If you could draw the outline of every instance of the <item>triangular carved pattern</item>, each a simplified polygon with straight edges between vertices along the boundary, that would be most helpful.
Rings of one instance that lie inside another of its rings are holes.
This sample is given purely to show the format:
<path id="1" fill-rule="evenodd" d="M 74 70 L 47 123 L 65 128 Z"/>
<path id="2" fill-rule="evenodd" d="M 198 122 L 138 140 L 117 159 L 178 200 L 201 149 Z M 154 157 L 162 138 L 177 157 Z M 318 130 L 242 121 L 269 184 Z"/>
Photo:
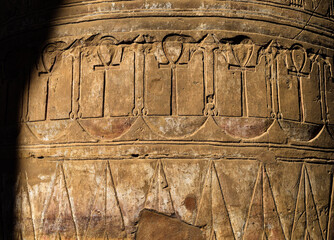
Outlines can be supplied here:
<path id="1" fill-rule="evenodd" d="M 286 239 L 283 230 L 280 218 L 278 213 L 276 204 L 267 172 L 265 166 L 261 165 L 259 169 L 258 174 L 257 180 L 255 185 L 247 219 L 246 222 L 244 232 L 243 239 Z"/>
<path id="2" fill-rule="evenodd" d="M 42 228 L 42 232 L 40 233 L 41 239 L 46 238 L 50 238 L 50 236 L 56 239 L 70 238 L 74 238 L 78 236 L 75 220 L 73 213 L 73 209 L 72 204 L 67 186 L 65 174 L 63 164 L 59 163 L 56 167 L 54 179 L 51 183 L 50 190 L 50 194 L 46 200 L 43 209 L 41 222 Z"/>
<path id="3" fill-rule="evenodd" d="M 197 214 L 195 222 L 195 225 L 199 226 L 203 226 L 206 231 L 206 235 L 211 239 L 235 239 L 234 233 L 232 227 L 230 220 L 229 214 L 227 209 L 223 193 L 214 163 L 210 161 L 205 179 L 203 185 L 202 192 L 200 200 Z"/>
<path id="4" fill-rule="evenodd" d="M 15 211 L 16 215 L 15 231 L 16 239 L 27 239 L 36 238 L 36 235 L 34 223 L 33 224 L 34 219 L 32 213 L 31 203 L 29 193 L 27 178 L 26 174 L 22 173 L 20 173 L 18 179 L 17 187 L 16 192 L 16 207 Z"/>
<path id="5" fill-rule="evenodd" d="M 104 175 L 101 186 L 98 186 L 97 189 L 93 205 L 89 212 L 89 218 L 87 227 L 85 231 L 85 238 L 96 237 L 100 235 L 105 239 L 123 236 L 124 234 L 125 227 L 123 215 L 119 202 L 109 162 L 106 162 L 104 169 Z"/>
<path id="6" fill-rule="evenodd" d="M 165 173 L 163 165 L 161 160 L 158 160 L 156 166 L 154 174 L 152 178 L 148 193 L 147 194 L 144 206 L 147 209 L 155 210 L 155 211 L 169 215 L 171 215 L 175 213 L 174 205 L 171 197 L 170 190 Z"/>
<path id="7" fill-rule="evenodd" d="M 292 228 L 291 239 L 325 239 L 322 232 L 319 220 L 319 216 L 315 202 L 310 181 L 308 171 L 304 164 L 301 171 L 299 187 L 296 205 L 293 225 Z"/>

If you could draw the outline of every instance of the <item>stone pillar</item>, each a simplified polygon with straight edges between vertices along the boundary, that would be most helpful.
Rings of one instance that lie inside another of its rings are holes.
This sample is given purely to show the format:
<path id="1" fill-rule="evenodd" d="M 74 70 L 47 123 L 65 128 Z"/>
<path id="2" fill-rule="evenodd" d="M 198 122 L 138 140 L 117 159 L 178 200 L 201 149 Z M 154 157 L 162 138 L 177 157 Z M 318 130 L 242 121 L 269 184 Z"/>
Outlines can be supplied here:
<path id="1" fill-rule="evenodd" d="M 4 161 L 18 161 L 15 186 L 16 206 L 15 239 L 261 239 L 334 239 L 334 89 L 333 70 L 334 34 L 334 0 L 216 0 L 200 1 L 170 0 L 86 1 L 64 0 L 52 16 L 42 40 L 36 32 L 42 30 L 41 11 L 32 12 L 24 26 L 19 15 L 12 17 L 2 29 L 2 74 L 0 103 L 3 107 L 1 131 L 5 133 L 11 126 L 18 125 L 17 145 L 2 143 Z M 33 64 L 25 66 L 11 51 L 30 48 Z M 9 119 L 10 111 L 17 112 L 14 119 Z M 8 211 L 8 205 L 2 204 L 2 212 Z"/>

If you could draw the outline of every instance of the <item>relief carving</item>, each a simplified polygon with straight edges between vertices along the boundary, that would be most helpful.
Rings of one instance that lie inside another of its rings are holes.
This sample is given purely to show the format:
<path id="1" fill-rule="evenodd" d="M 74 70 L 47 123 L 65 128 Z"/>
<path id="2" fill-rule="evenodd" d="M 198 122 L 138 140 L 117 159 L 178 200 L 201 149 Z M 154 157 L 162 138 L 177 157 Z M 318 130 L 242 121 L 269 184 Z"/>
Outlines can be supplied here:
<path id="1" fill-rule="evenodd" d="M 72 98 L 73 92 L 73 57 L 70 52 L 65 50 L 66 44 L 63 42 L 57 42 L 46 45 L 42 52 L 42 56 L 37 65 L 37 68 L 32 70 L 28 88 L 26 101 L 23 105 L 27 105 L 27 125 L 32 133 L 39 139 L 47 141 L 54 140 L 65 134 L 65 130 L 70 127 L 70 117 L 72 112 L 73 104 Z"/>
<path id="2" fill-rule="evenodd" d="M 151 1 L 135 0 L 65 0 L 56 7 L 50 1 L 32 0 L 4 0 L 9 10 L 0 8 L 0 33 L 2 52 L 0 59 L 0 134 L 0 158 L 4 164 L 0 176 L 0 239 L 55 239 L 59 240 L 120 239 L 200 239 L 215 240 L 228 239 L 241 240 L 268 239 L 279 240 L 334 239 L 334 45 L 333 34 L 334 0 L 224 0 L 202 1 L 166 0 Z M 6 167 L 12 164 L 12 177 Z"/>
<path id="3" fill-rule="evenodd" d="M 214 34 L 208 34 L 196 42 L 191 36 L 172 34 L 168 34 L 159 42 L 153 42 L 148 36 L 140 35 L 131 42 L 126 44 L 110 36 L 94 37 L 83 43 L 76 41 L 71 45 L 59 42 L 49 44 L 44 48 L 42 57 L 37 70 L 33 72 L 29 87 L 27 105 L 28 115 L 27 127 L 41 140 L 54 140 L 78 127 L 87 132 L 93 139 L 112 140 L 126 133 L 131 135 L 131 128 L 134 123 L 147 125 L 148 129 L 161 137 L 170 139 L 191 138 L 208 120 L 208 116 L 212 116 L 216 125 L 229 135 L 238 139 L 256 139 L 265 134 L 277 120 L 279 125 L 292 141 L 309 141 L 315 138 L 326 124 L 327 134 L 332 134 L 333 128 L 330 122 L 331 111 L 332 59 L 321 54 L 308 51 L 299 43 L 286 48 L 273 40 L 262 46 L 256 44 L 248 36 L 237 36 L 233 38 L 219 40 Z M 43 136 L 42 132 L 52 127 L 54 131 L 47 137 Z M 43 99 L 42 104 L 35 104 Z"/>
<path id="4" fill-rule="evenodd" d="M 299 45 L 295 45 L 282 55 L 278 61 L 278 90 L 280 95 L 279 102 L 279 117 L 284 119 L 280 121 L 282 127 L 289 133 L 291 138 L 301 140 L 303 141 L 312 139 L 319 133 L 325 121 L 323 108 L 324 100 L 323 92 L 324 80 L 320 69 L 322 60 L 322 57 L 316 54 L 308 54 L 303 47 Z M 289 131 L 294 127 L 295 131 Z"/>
<path id="5" fill-rule="evenodd" d="M 36 70 L 32 72 L 26 100 L 22 104 L 22 133 L 26 142 L 23 146 L 29 149 L 25 156 L 29 163 L 25 173 L 20 174 L 18 189 L 17 218 L 22 222 L 16 226 L 18 238 L 28 239 L 33 234 L 35 238 L 50 237 L 62 239 L 122 238 L 133 239 L 150 231 L 143 224 L 150 221 L 148 216 L 172 222 L 181 221 L 183 226 L 193 227 L 199 239 L 274 239 L 332 239 L 334 218 L 333 191 L 333 163 L 327 160 L 332 153 L 334 126 L 330 117 L 334 114 L 332 56 L 299 44 L 287 44 L 274 39 L 261 44 L 249 36 L 237 35 L 231 38 L 224 38 L 217 33 L 203 33 L 200 37 L 165 32 L 159 37 L 140 34 L 126 40 L 107 35 L 47 44 Z M 44 183 L 37 183 L 35 173 L 39 168 L 51 171 L 40 177 Z M 42 148 L 43 144 L 66 149 L 67 153 Z M 47 157 L 31 154 L 42 150 Z M 46 189 L 41 196 L 39 188 Z M 325 183 L 321 188 L 318 179 Z M 23 209 L 29 203 L 31 207 Z"/>
<path id="6" fill-rule="evenodd" d="M 34 75 L 29 88 L 29 103 L 28 107 L 29 111 L 28 116 L 29 121 L 37 121 L 61 119 L 68 119 L 71 111 L 72 72 L 72 57 L 63 52 L 64 42 L 57 42 L 46 46 L 43 51 L 39 68 L 37 71 L 33 72 Z M 64 99 L 59 109 L 60 99 Z M 36 77 L 39 81 L 33 81 Z"/>
<path id="7" fill-rule="evenodd" d="M 180 219 L 190 226 L 196 226 L 207 239 L 251 239 L 255 236 L 260 239 L 303 239 L 308 237 L 330 239 L 334 233 L 332 227 L 334 214 L 333 209 L 333 165 L 327 164 L 284 162 L 274 164 L 269 162 L 261 163 L 265 158 L 263 154 L 259 161 L 231 160 L 164 160 L 145 160 L 139 163 L 132 160 L 94 161 L 68 161 L 64 163 L 40 162 L 32 162 L 25 175 L 20 175 L 18 200 L 22 224 L 17 226 L 18 236 L 28 240 L 32 232 L 36 238 L 48 237 L 73 239 L 78 238 L 113 238 L 134 239 L 134 232 L 144 226 L 135 226 L 144 211 L 159 212 L 164 215 Z M 38 191 L 39 187 L 34 176 L 34 169 L 45 167 L 52 169 L 51 176 L 46 173 L 42 184 L 47 188 L 42 193 Z M 189 176 L 190 181 L 174 177 L 175 172 L 184 177 Z M 89 181 L 86 186 L 82 186 L 82 181 Z M 291 190 L 286 192 L 282 190 L 282 186 Z M 133 177 L 137 180 L 131 185 Z M 136 200 L 134 205 L 129 202 Z M 191 177 L 193 173 L 198 176 Z M 132 190 L 128 192 L 129 185 Z M 81 202 L 85 197 L 85 203 Z"/>
<path id="8" fill-rule="evenodd" d="M 158 53 L 162 54 L 154 59 L 150 53 L 147 57 L 147 69 L 145 82 L 146 84 L 146 102 L 146 115 L 160 115 L 181 116 L 202 115 L 204 106 L 203 92 L 204 88 L 204 81 L 201 73 L 203 72 L 203 53 L 199 50 L 193 52 L 191 48 L 193 44 L 188 42 L 192 40 L 190 37 L 179 35 L 168 35 L 163 41 L 161 45 L 155 45 L 156 56 Z M 159 70 L 155 72 L 160 72 L 159 77 L 156 77 L 151 73 L 155 70 L 150 69 L 151 61 L 158 61 L 158 63 L 152 63 L 152 65 L 157 66 Z M 165 109 L 162 109 L 157 99 L 163 99 Z M 191 91 L 190 99 L 186 92 Z M 152 96 L 151 92 L 158 92 Z M 165 79 L 160 79 L 162 75 Z M 194 105 L 189 106 L 190 102 Z"/>

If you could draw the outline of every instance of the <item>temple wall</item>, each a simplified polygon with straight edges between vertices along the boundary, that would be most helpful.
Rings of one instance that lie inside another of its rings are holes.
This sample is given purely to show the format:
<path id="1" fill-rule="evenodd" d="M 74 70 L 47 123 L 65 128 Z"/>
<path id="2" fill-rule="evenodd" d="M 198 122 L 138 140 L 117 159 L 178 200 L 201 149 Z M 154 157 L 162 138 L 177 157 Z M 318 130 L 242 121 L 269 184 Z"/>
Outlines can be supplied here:
<path id="1" fill-rule="evenodd" d="M 59 5 L 48 26 L 48 34 L 39 45 L 32 33 L 42 27 L 43 11 L 30 13 L 30 22 L 22 26 L 21 12 L 9 17 L 2 29 L 2 77 L 0 83 L 1 131 L 9 137 L 8 129 L 18 125 L 18 131 L 12 137 L 17 140 L 16 146 L 4 140 L 0 151 L 5 161 L 11 161 L 14 150 L 18 165 L 15 189 L 16 200 L 15 211 L 17 220 L 14 231 L 15 239 L 287 239 L 334 239 L 334 80 L 333 76 L 334 28 L 334 2 L 317 0 L 227 1 L 81 1 L 67 0 Z M 15 47 L 26 50 L 25 56 L 37 55 L 33 64 L 25 67 L 12 52 Z"/>

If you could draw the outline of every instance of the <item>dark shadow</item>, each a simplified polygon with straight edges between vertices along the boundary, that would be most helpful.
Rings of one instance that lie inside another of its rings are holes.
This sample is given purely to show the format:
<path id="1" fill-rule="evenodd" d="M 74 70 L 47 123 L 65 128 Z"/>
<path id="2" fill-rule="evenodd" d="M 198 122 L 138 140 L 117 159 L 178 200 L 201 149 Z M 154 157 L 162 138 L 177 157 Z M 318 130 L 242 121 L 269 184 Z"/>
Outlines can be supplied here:
<path id="1" fill-rule="evenodd" d="M 25 119 L 22 105 L 24 94 L 24 90 L 29 81 L 30 72 L 39 56 L 44 43 L 48 36 L 51 21 L 61 0 L 5 0 L 1 2 L 0 15 L 0 117 L 0 158 L 1 162 L 0 171 L 0 239 L 20 239 L 20 234 L 14 236 L 15 221 L 16 217 L 14 213 L 16 192 L 16 184 L 19 172 L 18 169 L 17 143 L 20 123 Z"/>

